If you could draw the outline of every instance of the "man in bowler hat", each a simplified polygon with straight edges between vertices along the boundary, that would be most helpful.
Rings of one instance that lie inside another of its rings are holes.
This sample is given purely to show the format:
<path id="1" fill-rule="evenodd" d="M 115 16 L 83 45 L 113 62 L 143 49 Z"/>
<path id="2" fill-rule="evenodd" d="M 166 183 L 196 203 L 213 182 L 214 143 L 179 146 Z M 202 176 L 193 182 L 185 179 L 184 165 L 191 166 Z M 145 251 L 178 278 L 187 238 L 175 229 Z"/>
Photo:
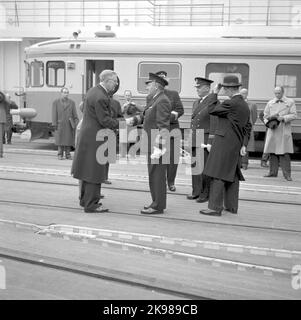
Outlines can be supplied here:
<path id="1" fill-rule="evenodd" d="M 196 201 L 201 203 L 208 201 L 209 194 L 210 178 L 206 176 L 201 172 L 193 172 L 197 170 L 196 164 L 202 162 L 201 151 L 201 142 L 196 138 L 198 130 L 203 129 L 204 131 L 204 144 L 210 144 L 214 136 L 214 129 L 217 120 L 215 116 L 209 115 L 208 108 L 212 102 L 215 102 L 210 94 L 210 86 L 213 82 L 212 80 L 200 77 L 195 77 L 195 85 L 199 98 L 193 104 L 191 120 L 191 126 L 192 134 L 191 147 L 192 157 L 196 161 L 191 165 L 192 169 L 192 194 L 187 196 L 187 199 L 191 200 L 196 199 Z M 204 150 L 204 156 L 203 160 L 205 166 L 209 153 L 206 147 Z"/>
<path id="2" fill-rule="evenodd" d="M 212 96 L 216 101 L 208 107 L 209 113 L 218 117 L 218 123 L 210 152 L 203 173 L 211 178 L 209 197 L 208 208 L 199 212 L 202 214 L 216 216 L 221 216 L 223 209 L 236 215 L 238 208 L 239 181 L 244 179 L 240 169 L 241 160 L 241 156 L 245 155 L 251 128 L 251 124 L 249 120 L 250 112 L 248 105 L 239 92 L 240 83 L 237 77 L 233 75 L 229 75 L 224 77 L 224 82 L 215 87 Z M 226 100 L 221 104 L 218 102 L 217 95 L 222 87 L 224 87 L 225 93 L 230 99 Z"/>
<path id="3" fill-rule="evenodd" d="M 169 84 L 165 79 L 153 73 L 149 73 L 149 78 L 146 82 L 148 92 L 147 103 L 146 107 L 142 115 L 138 115 L 132 118 L 131 124 L 135 125 L 143 123 L 142 150 L 146 151 L 148 164 L 149 185 L 152 199 L 152 203 L 150 205 L 146 205 L 141 211 L 142 214 L 162 214 L 166 208 L 166 179 L 167 163 L 164 161 L 163 156 L 167 156 L 167 161 L 169 158 L 168 141 L 169 135 L 171 112 L 171 104 L 169 99 L 164 93 L 164 87 Z"/>

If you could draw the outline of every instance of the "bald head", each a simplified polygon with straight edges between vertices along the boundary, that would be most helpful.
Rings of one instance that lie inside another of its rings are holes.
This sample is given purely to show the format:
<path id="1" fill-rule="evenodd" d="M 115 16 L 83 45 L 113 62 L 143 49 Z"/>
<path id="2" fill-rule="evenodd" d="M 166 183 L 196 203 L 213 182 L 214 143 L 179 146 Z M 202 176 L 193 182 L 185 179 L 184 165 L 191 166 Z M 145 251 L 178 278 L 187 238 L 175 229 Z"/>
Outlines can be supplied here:
<path id="1" fill-rule="evenodd" d="M 242 88 L 240 91 L 240 94 L 244 97 L 242 98 L 247 99 L 248 94 L 248 90 L 246 88 Z"/>
<path id="2" fill-rule="evenodd" d="M 284 88 L 280 86 L 276 86 L 278 87 L 275 87 L 274 92 L 275 96 L 277 99 L 281 99 L 283 97 L 284 93 Z"/>

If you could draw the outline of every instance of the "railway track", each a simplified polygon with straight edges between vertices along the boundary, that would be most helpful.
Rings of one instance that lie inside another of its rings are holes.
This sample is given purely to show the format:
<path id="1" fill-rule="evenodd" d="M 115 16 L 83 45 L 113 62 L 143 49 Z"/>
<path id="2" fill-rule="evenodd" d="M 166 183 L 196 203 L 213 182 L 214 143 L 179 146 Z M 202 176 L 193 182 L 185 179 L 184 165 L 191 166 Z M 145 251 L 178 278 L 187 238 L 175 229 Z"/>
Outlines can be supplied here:
<path id="1" fill-rule="evenodd" d="M 200 225 L 205 224 L 209 225 L 222 226 L 244 228 L 257 230 L 268 231 L 275 231 L 301 234 L 301 230 L 284 228 L 278 227 L 270 227 L 250 225 L 217 221 L 208 221 L 174 217 L 163 215 L 152 215 L 147 218 L 153 219 L 169 221 L 179 221 L 184 222 L 195 223 Z M 28 202 L 23 201 L 5 200 L 0 198 L 0 203 L 10 205 L 18 205 L 27 206 L 39 208 L 57 209 L 61 211 L 67 211 L 74 210 L 82 212 L 82 209 L 78 207 L 57 205 L 41 204 L 42 203 Z M 119 215 L 136 216 L 138 214 L 121 211 L 114 211 L 110 210 L 109 213 L 111 216 L 112 214 Z"/>
<path id="2" fill-rule="evenodd" d="M 121 284 L 132 287 L 142 288 L 149 291 L 153 291 L 170 295 L 176 298 L 196 300 L 214 300 L 211 298 L 199 295 L 172 288 L 173 284 L 167 285 L 166 281 L 163 286 L 158 283 L 154 284 L 156 281 L 152 278 L 145 276 L 144 278 L 138 277 L 134 274 L 118 272 L 118 275 L 112 270 L 104 268 L 76 262 L 37 254 L 0 247 L 0 258 L 37 266 L 44 268 L 52 269 L 62 271 L 96 279 L 100 279 Z"/>

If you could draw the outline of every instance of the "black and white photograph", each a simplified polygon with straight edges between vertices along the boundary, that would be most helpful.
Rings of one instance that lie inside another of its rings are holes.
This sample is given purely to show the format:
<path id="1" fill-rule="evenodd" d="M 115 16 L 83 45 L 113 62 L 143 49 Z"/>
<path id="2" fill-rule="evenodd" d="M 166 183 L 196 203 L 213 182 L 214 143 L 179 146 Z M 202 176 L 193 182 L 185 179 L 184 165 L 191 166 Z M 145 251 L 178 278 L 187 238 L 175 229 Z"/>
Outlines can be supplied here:
<path id="1" fill-rule="evenodd" d="M 204 300 L 301 300 L 301 0 L 6 0 L 0 0 L 0 301 L 95 301 L 98 319 L 134 319 L 169 315 L 175 319 L 201 318 Z M 53 312 L 57 309 L 48 305 Z"/>

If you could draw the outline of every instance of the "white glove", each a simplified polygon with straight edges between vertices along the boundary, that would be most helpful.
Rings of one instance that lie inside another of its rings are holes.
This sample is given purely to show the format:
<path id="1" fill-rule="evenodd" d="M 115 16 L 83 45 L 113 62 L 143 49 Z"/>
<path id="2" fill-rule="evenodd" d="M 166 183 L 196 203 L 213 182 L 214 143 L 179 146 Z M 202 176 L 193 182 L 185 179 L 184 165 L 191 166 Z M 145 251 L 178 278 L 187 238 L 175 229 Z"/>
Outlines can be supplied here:
<path id="1" fill-rule="evenodd" d="M 211 148 L 211 144 L 201 144 L 201 148 L 207 148 L 208 152 L 210 152 Z"/>
<path id="2" fill-rule="evenodd" d="M 128 126 L 132 126 L 134 121 L 133 117 L 125 119 L 126 123 Z"/>
<path id="3" fill-rule="evenodd" d="M 245 156 L 247 154 L 246 147 L 244 146 L 242 146 L 240 150 L 240 154 L 241 156 Z"/>
<path id="4" fill-rule="evenodd" d="M 163 148 L 162 150 L 157 147 L 154 146 L 154 150 L 150 157 L 152 159 L 158 159 L 163 155 L 166 153 L 166 148 Z"/>
<path id="5" fill-rule="evenodd" d="M 170 113 L 175 115 L 175 120 L 177 120 L 178 116 L 178 112 L 174 111 L 170 111 L 172 112 Z"/>

